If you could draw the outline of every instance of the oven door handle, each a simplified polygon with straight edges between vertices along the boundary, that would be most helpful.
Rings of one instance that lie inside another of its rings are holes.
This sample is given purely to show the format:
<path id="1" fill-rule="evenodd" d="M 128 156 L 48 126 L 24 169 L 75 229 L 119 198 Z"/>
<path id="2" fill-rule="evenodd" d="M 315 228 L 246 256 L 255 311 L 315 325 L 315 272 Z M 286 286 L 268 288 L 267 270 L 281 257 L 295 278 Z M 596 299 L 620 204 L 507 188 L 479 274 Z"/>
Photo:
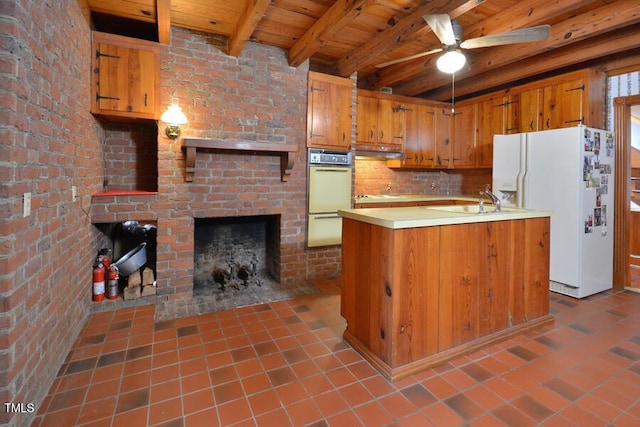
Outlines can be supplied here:
<path id="1" fill-rule="evenodd" d="M 313 170 L 324 172 L 350 172 L 351 168 L 347 167 L 326 168 L 320 167 L 315 167 L 311 166 L 315 169 Z"/>
<path id="2" fill-rule="evenodd" d="M 317 220 L 335 219 L 340 218 L 342 217 L 340 215 L 324 216 L 319 216 L 313 215 L 313 218 Z"/>

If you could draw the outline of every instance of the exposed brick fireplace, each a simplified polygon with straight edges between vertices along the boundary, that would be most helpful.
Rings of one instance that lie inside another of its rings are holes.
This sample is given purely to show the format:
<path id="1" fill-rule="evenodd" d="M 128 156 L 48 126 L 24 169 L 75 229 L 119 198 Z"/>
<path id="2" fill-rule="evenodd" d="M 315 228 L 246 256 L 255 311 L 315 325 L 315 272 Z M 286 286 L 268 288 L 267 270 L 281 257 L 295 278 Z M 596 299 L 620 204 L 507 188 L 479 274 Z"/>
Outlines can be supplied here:
<path id="1" fill-rule="evenodd" d="M 284 299 L 288 299 L 314 292 L 313 288 L 304 281 L 289 284 L 280 282 L 280 233 L 281 215 L 263 215 L 259 216 L 224 217 L 212 218 L 196 218 L 194 230 L 194 264 L 193 297 L 200 312 L 210 312 Z"/>
<path id="2" fill-rule="evenodd" d="M 269 231 L 273 254 L 271 274 L 278 285 L 295 293 L 308 288 L 307 279 L 319 277 L 335 277 L 340 272 L 340 248 L 333 247 L 308 250 L 305 245 L 306 215 L 306 101 L 308 63 L 295 68 L 287 66 L 286 51 L 249 42 L 239 59 L 224 54 L 225 47 L 210 36 L 172 27 L 172 40 L 162 53 L 162 80 L 163 107 L 176 97 L 189 121 L 181 133 L 186 138 L 201 138 L 298 147 L 287 154 L 292 166 L 286 180 L 282 179 L 282 158 L 278 153 L 205 149 L 197 151 L 191 177 L 187 177 L 186 153 L 183 139 L 172 140 L 164 136 L 162 124 L 148 130 L 157 136 L 157 191 L 143 194 L 94 197 L 91 206 L 92 222 L 121 222 L 129 219 L 157 224 L 157 294 L 154 298 L 157 319 L 173 318 L 217 310 L 212 302 L 217 296 L 194 295 L 194 279 L 196 275 L 196 228 L 203 219 L 251 218 L 277 218 L 279 232 Z M 118 160 L 129 153 L 134 158 L 140 151 L 136 144 L 149 142 L 147 138 L 138 136 L 141 131 L 132 128 L 130 136 L 119 126 L 107 130 L 106 148 L 114 138 L 120 144 L 131 139 L 131 148 L 118 151 Z M 132 179 L 110 179 L 110 183 L 119 183 L 119 189 L 139 190 L 136 177 L 154 175 L 134 170 L 154 166 L 147 158 L 134 160 L 130 161 Z M 118 165 L 108 156 L 105 160 L 105 176 L 109 176 Z M 119 167 L 118 174 L 128 172 Z"/>

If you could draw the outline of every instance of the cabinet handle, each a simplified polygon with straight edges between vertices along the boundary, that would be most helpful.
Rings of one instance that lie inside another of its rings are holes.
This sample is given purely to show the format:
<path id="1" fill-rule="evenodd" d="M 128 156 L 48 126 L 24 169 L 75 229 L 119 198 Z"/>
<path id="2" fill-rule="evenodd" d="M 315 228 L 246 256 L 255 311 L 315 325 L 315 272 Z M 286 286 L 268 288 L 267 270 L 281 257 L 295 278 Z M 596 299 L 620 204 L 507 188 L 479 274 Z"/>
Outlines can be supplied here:
<path id="1" fill-rule="evenodd" d="M 548 118 L 546 122 L 546 127 L 549 128 L 550 126 L 550 119 Z"/>
<path id="2" fill-rule="evenodd" d="M 109 58 L 120 59 L 120 56 L 117 55 L 107 54 L 102 53 L 98 50 L 96 50 L 96 58 L 105 57 Z"/>
<path id="3" fill-rule="evenodd" d="M 580 119 L 565 121 L 565 123 L 583 123 L 583 118 Z"/>
<path id="4" fill-rule="evenodd" d="M 115 100 L 119 101 L 120 99 L 119 97 L 115 97 L 103 96 L 98 93 L 96 95 L 96 100 L 98 101 L 102 99 Z"/>
<path id="5" fill-rule="evenodd" d="M 345 142 L 346 138 L 346 136 L 345 132 L 342 132 L 342 142 Z"/>
<path id="6" fill-rule="evenodd" d="M 380 139 L 384 140 L 384 132 L 382 131 L 380 131 Z"/>
<path id="7" fill-rule="evenodd" d="M 533 132 L 534 126 L 533 127 L 534 123 L 533 119 L 530 123 L 530 128 Z"/>
<path id="8" fill-rule="evenodd" d="M 373 129 L 371 129 L 370 132 L 370 140 L 373 140 Z"/>
<path id="9" fill-rule="evenodd" d="M 144 106 L 147 107 L 148 99 L 148 95 L 149 94 L 145 93 L 144 98 Z"/>
<path id="10" fill-rule="evenodd" d="M 585 90 L 585 86 L 584 84 L 582 85 L 581 86 L 569 89 L 566 90 L 566 92 L 579 90 L 583 91 Z"/>
<path id="11" fill-rule="evenodd" d="M 317 137 L 324 137 L 324 135 L 318 134 L 314 134 L 311 130 L 310 134 L 310 138 Z"/>

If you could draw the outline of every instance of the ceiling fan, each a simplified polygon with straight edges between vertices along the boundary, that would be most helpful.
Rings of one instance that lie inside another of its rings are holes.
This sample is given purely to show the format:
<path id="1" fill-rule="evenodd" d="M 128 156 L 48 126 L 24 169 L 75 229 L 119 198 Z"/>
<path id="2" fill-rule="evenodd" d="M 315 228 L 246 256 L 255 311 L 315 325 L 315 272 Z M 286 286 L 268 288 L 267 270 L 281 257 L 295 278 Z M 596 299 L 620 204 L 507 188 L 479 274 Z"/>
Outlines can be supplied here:
<path id="1" fill-rule="evenodd" d="M 409 60 L 444 51 L 446 52 L 437 60 L 437 66 L 441 71 L 452 74 L 463 68 L 466 62 L 466 57 L 462 54 L 461 49 L 471 49 L 501 45 L 540 41 L 547 39 L 550 31 L 550 25 L 543 25 L 490 35 L 484 36 L 462 41 L 462 28 L 456 20 L 452 20 L 448 14 L 432 14 L 423 16 L 425 21 L 444 46 L 441 48 L 434 49 L 376 65 L 376 68 L 382 68 Z"/>

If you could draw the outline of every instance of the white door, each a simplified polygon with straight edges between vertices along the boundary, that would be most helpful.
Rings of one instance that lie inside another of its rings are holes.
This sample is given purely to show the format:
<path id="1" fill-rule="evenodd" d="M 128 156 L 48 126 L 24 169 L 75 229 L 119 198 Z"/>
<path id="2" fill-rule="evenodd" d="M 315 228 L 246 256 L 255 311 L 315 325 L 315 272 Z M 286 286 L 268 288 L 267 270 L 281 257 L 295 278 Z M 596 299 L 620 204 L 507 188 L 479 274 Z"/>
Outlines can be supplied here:
<path id="1" fill-rule="evenodd" d="M 538 132 L 528 134 L 526 149 L 527 158 L 524 184 L 525 200 L 525 208 L 537 210 L 552 210 L 550 237 L 550 280 L 575 287 L 581 284 L 581 267 L 580 262 L 582 248 L 580 244 L 584 225 L 581 216 L 582 168 L 582 151 L 579 127 Z"/>

